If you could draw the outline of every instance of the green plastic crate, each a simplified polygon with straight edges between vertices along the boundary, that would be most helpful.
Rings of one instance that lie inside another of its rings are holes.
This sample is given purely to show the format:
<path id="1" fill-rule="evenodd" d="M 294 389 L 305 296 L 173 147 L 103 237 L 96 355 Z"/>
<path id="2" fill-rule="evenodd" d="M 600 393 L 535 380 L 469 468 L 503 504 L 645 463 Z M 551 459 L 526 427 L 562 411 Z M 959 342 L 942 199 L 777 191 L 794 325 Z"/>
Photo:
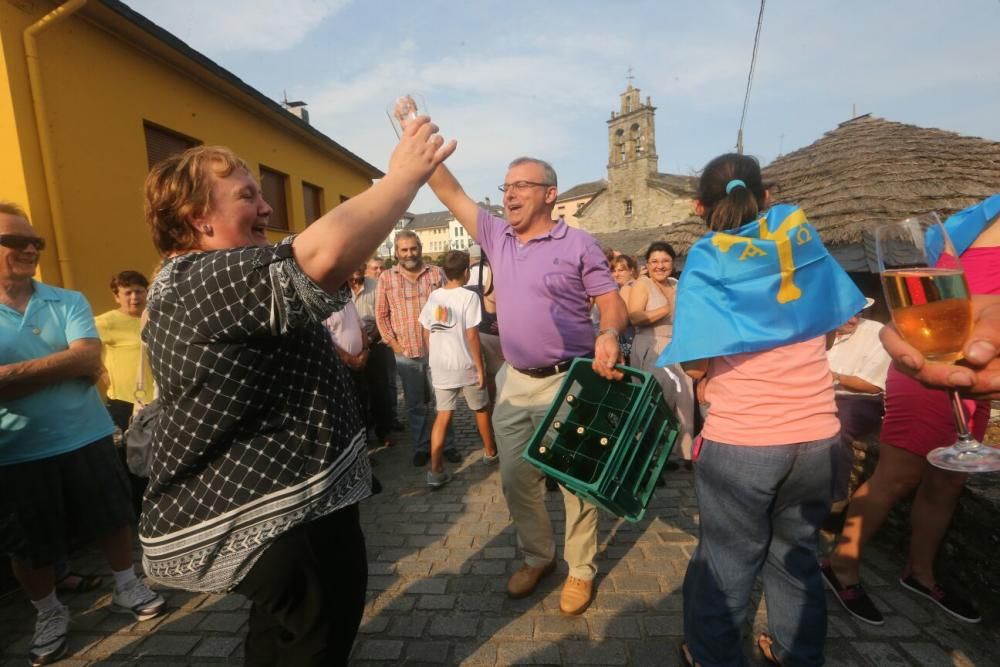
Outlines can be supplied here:
<path id="1" fill-rule="evenodd" d="M 629 367 L 618 367 L 626 375 L 623 381 L 609 381 L 594 373 L 591 359 L 575 359 L 546 416 L 523 453 L 524 458 L 580 497 L 630 521 L 638 521 L 643 517 L 659 476 L 678 435 L 678 421 L 663 400 L 660 386 L 650 373 Z"/>

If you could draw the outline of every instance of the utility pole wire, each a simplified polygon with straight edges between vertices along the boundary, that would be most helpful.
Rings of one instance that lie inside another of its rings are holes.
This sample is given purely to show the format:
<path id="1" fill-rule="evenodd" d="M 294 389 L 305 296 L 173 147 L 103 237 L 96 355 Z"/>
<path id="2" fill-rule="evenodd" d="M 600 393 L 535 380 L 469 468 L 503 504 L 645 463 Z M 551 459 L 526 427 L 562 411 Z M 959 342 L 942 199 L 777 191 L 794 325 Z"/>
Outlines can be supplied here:
<path id="1" fill-rule="evenodd" d="M 756 61 L 765 5 L 766 0 L 761 0 L 752 55 L 748 75 L 745 97 L 743 105 L 737 140 L 737 153 L 743 154 L 743 132 L 749 101 Z"/>

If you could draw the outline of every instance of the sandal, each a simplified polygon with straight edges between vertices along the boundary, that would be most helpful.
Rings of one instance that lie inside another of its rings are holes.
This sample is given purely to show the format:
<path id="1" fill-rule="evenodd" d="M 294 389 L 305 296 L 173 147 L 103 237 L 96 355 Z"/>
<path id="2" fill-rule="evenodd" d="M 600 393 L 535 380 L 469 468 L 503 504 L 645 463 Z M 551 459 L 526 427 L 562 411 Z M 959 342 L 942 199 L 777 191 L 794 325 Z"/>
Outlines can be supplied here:
<path id="1" fill-rule="evenodd" d="M 687 667 L 698 667 L 686 644 L 682 642 L 679 647 L 679 653 L 681 664 Z"/>
<path id="2" fill-rule="evenodd" d="M 780 663 L 775 656 L 773 650 L 773 639 L 766 633 L 762 633 L 758 636 L 757 643 L 757 647 L 768 664 L 780 667 Z"/>
<path id="3" fill-rule="evenodd" d="M 69 571 L 60 578 L 56 583 L 56 591 L 64 593 L 85 593 L 95 590 L 101 586 L 103 582 L 103 578 L 98 575 L 86 575 L 71 571 Z M 70 582 L 71 579 L 75 579 L 75 583 Z"/>

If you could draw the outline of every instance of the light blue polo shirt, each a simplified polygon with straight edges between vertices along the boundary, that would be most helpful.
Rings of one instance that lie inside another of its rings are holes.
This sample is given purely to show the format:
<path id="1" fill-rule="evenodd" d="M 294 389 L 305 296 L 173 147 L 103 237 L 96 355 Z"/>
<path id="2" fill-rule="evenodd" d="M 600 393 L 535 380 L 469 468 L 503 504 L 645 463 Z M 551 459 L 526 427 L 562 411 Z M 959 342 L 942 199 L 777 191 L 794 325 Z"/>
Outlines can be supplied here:
<path id="1" fill-rule="evenodd" d="M 47 458 L 80 448 L 113 433 L 114 426 L 93 383 L 82 378 L 60 382 L 18 399 L 0 401 L 0 466 Z M 0 366 L 35 359 L 66 350 L 72 341 L 88 338 L 99 339 L 90 306 L 82 294 L 33 281 L 34 292 L 23 315 L 10 307 L 0 304 Z"/>

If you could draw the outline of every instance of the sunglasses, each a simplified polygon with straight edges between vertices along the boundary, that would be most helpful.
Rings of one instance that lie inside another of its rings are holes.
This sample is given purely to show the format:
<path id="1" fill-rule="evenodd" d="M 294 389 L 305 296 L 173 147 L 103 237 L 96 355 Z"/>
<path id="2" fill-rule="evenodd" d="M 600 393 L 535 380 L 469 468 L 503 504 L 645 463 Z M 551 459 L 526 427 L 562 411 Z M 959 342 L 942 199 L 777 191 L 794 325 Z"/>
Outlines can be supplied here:
<path id="1" fill-rule="evenodd" d="M 19 251 L 25 250 L 29 245 L 34 247 L 37 251 L 43 250 L 45 246 L 45 239 L 38 237 L 9 234 L 0 234 L 0 246 Z"/>

